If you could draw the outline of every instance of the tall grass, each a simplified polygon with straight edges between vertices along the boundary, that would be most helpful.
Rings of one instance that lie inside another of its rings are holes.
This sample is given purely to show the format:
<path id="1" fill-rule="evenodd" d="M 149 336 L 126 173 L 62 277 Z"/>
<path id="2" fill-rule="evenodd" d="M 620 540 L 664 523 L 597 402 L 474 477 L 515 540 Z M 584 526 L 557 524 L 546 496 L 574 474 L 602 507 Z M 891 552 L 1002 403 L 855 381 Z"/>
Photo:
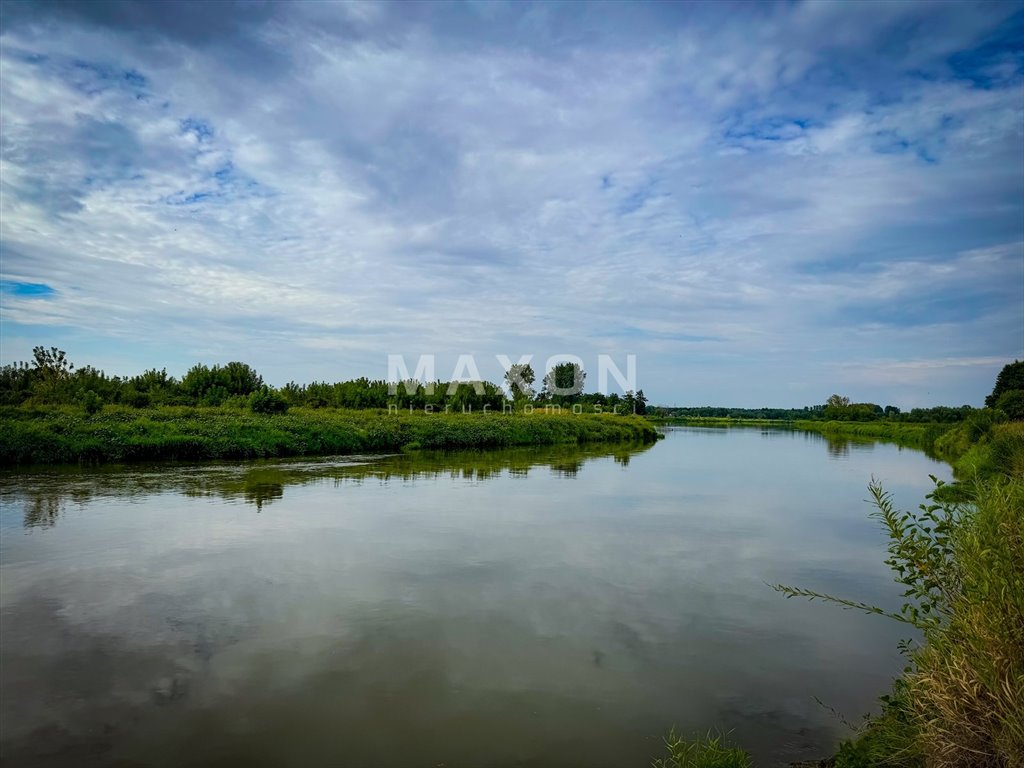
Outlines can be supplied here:
<path id="1" fill-rule="evenodd" d="M 752 764 L 749 755 L 741 749 L 728 745 L 723 736 L 713 734 L 689 740 L 682 739 L 673 729 L 666 738 L 665 742 L 668 755 L 652 761 L 652 768 L 750 768 Z"/>
<path id="2" fill-rule="evenodd" d="M 871 722 L 859 738 L 843 744 L 836 759 L 837 768 L 892 766 L 939 768 L 1017 768 L 1024 765 L 1024 480 L 1017 478 L 973 482 L 968 501 L 945 500 L 943 493 L 929 494 L 930 501 L 912 512 L 896 511 L 892 499 L 875 481 L 870 486 L 876 517 L 889 535 L 889 565 L 904 588 L 906 601 L 899 612 L 891 613 L 870 605 L 801 588 L 775 586 L 788 596 L 820 599 L 879 614 L 913 625 L 924 635 L 922 645 L 904 648 L 911 662 L 906 674 L 883 701 L 883 715 Z"/>
<path id="3" fill-rule="evenodd" d="M 470 448 L 619 441 L 652 441 L 658 437 L 655 428 L 641 417 L 585 414 L 440 414 L 322 409 L 291 409 L 287 414 L 263 414 L 219 408 L 170 407 L 143 409 L 113 406 L 91 416 L 76 408 L 57 406 L 32 409 L 9 407 L 0 409 L 0 464 L 63 463 L 168 459 L 185 460 L 383 452 L 419 448 L 431 449 Z"/>
<path id="4" fill-rule="evenodd" d="M 927 634 L 927 643 L 913 655 L 916 670 L 909 678 L 910 700 L 927 766 L 995 768 L 1024 766 L 1024 482 L 1015 481 L 978 487 L 974 506 L 953 531 L 948 573 L 935 576 L 946 593 L 946 621 Z"/>
<path id="5" fill-rule="evenodd" d="M 951 460 L 957 478 L 965 483 L 992 478 L 1024 478 L 1024 422 L 993 423 L 987 430 L 977 433 L 966 424 L 947 434 L 936 445 L 937 452 Z"/>

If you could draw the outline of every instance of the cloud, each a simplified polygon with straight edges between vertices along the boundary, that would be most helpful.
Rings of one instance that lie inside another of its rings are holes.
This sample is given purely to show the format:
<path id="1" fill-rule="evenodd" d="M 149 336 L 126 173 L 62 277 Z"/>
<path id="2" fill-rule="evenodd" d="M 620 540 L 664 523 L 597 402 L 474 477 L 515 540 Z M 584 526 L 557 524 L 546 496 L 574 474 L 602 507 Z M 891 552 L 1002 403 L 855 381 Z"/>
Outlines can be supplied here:
<path id="1" fill-rule="evenodd" d="M 580 355 L 595 366 L 597 353 L 640 356 L 641 385 L 655 402 L 804 405 L 843 387 L 841 362 L 1014 358 L 1024 351 L 1024 156 L 1019 4 L 980 6 L 914 3 L 765 5 L 740 14 L 718 5 L 539 7 L 500 4 L 398 7 L 385 4 L 97 4 L 12 4 L 0 36 L 4 122 L 0 139 L 0 253 L 4 280 L 51 286 L 46 303 L 3 294 L 4 362 L 26 356 L 34 343 L 82 343 L 101 352 L 96 365 L 164 366 L 179 373 L 197 360 L 248 359 L 272 382 L 385 374 L 387 353 Z M 952 375 L 932 383 L 935 400 L 980 402 L 999 365 L 990 361 L 969 382 Z M 861 399 L 893 400 L 879 377 L 865 382 Z"/>

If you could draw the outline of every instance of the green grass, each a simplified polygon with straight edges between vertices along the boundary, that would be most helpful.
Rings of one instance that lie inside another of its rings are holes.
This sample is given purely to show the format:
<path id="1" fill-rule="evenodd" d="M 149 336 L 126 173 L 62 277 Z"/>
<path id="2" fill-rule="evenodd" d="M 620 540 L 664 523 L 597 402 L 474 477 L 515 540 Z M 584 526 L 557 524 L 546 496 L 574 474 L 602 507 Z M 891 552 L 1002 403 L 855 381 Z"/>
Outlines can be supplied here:
<path id="1" fill-rule="evenodd" d="M 881 420 L 868 422 L 799 420 L 790 423 L 796 429 L 815 432 L 826 436 L 873 439 L 893 442 L 930 451 L 938 440 L 955 425 L 939 423 L 907 423 Z"/>
<path id="2" fill-rule="evenodd" d="M 92 417 L 73 407 L 26 408 L 0 408 L 0 465 L 115 462 L 168 459 L 190 460 L 363 453 L 421 449 L 473 448 L 620 441 L 653 441 L 658 437 L 654 426 L 642 418 L 633 416 L 554 414 L 441 414 L 323 409 L 293 409 L 285 414 L 266 415 L 229 409 L 173 407 L 146 409 L 108 407 Z"/>
<path id="3" fill-rule="evenodd" d="M 710 734 L 706 736 L 688 740 L 681 739 L 673 729 L 665 740 L 668 756 L 652 761 L 652 768 L 750 768 L 752 764 L 749 755 L 741 749 L 728 745 L 723 736 Z"/>
<path id="4" fill-rule="evenodd" d="M 973 434 L 969 426 L 963 426 L 951 431 L 936 443 L 936 448 L 940 455 L 949 459 L 953 466 L 956 477 L 964 484 L 992 478 L 1024 478 L 1024 421 L 993 424 L 980 434 Z"/>

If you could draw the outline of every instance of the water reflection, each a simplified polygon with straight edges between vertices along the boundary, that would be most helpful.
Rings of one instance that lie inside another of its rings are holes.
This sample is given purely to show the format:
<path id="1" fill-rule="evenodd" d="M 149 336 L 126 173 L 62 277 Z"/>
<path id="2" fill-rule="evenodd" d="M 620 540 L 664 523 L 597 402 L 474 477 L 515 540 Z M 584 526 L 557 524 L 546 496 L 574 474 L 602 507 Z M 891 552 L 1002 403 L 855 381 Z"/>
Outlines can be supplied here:
<path id="1" fill-rule="evenodd" d="M 85 505 L 97 497 L 134 498 L 163 493 L 176 493 L 191 497 L 213 497 L 252 504 L 258 513 L 266 506 L 283 498 L 287 487 L 372 480 L 384 482 L 449 477 L 478 483 L 504 475 L 526 479 L 532 470 L 549 470 L 557 477 L 575 478 L 588 461 L 611 457 L 619 466 L 628 467 L 630 457 L 651 449 L 652 443 L 622 443 L 483 450 L 425 451 L 393 455 L 293 459 L 187 465 L 112 465 L 93 468 L 61 467 L 38 471 L 8 471 L 0 475 L 0 499 L 6 504 L 21 502 L 24 506 L 24 528 L 47 528 L 55 526 L 69 504 Z"/>
<path id="2" fill-rule="evenodd" d="M 779 598 L 764 583 L 802 584 L 892 607 L 901 592 L 883 566 L 884 544 L 862 503 L 868 478 L 879 475 L 901 503 L 919 499 L 941 469 L 922 455 L 882 445 L 835 460 L 826 439 L 791 432 L 674 430 L 655 446 L 594 446 L 302 460 L 16 472 L 0 475 L 0 689 L 0 761 L 22 767 L 295 765 L 612 767 L 650 764 L 668 730 L 731 729 L 762 766 L 823 756 L 846 732 L 814 699 L 816 695 L 854 721 L 870 707 L 903 664 L 895 649 L 903 629 L 854 614 Z"/>

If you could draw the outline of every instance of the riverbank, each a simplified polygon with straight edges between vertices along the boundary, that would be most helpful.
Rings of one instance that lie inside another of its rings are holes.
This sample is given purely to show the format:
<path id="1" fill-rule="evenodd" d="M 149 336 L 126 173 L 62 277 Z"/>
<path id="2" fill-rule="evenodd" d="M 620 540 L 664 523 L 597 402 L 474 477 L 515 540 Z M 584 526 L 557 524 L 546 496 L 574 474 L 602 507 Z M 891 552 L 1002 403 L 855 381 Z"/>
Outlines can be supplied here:
<path id="1" fill-rule="evenodd" d="M 859 438 L 888 441 L 932 451 L 937 440 L 957 425 L 946 423 L 908 423 L 888 421 L 855 422 L 851 421 L 831 421 L 799 420 L 788 423 L 792 428 L 804 431 L 810 431 L 829 437 Z"/>
<path id="2" fill-rule="evenodd" d="M 77 408 L 56 406 L 30 409 L 11 407 L 0 409 L 0 465 L 121 462 L 145 460 L 204 460 L 361 453 L 425 449 L 447 449 L 605 442 L 653 442 L 659 436 L 655 427 L 642 417 L 567 413 L 464 414 L 293 408 L 284 414 L 259 414 L 234 409 L 174 407 L 150 408 L 108 407 L 90 417 Z"/>
<path id="3" fill-rule="evenodd" d="M 755 427 L 796 430 L 814 432 L 829 437 L 887 441 L 931 451 L 939 438 L 957 425 L 949 423 L 910 423 L 881 420 L 868 422 L 841 421 L 753 419 L 740 419 L 724 417 L 650 417 L 651 422 L 660 425 L 676 425 L 714 428 Z"/>
<path id="4" fill-rule="evenodd" d="M 919 448 L 952 464 L 957 481 L 953 486 L 939 484 L 917 511 L 896 509 L 891 496 L 873 480 L 870 488 L 876 509 L 872 514 L 889 535 L 888 564 L 905 588 L 906 603 L 895 613 L 852 600 L 799 587 L 776 586 L 788 596 L 817 599 L 886 616 L 916 628 L 922 641 L 902 648 L 909 666 L 881 701 L 881 711 L 840 744 L 837 755 L 819 764 L 845 768 L 866 768 L 883 765 L 905 768 L 986 768 L 1024 764 L 1024 635 L 1024 514 L 1024 421 L 1008 421 L 1005 413 L 985 408 L 954 425 L 888 422 L 795 421 L 776 425 L 842 439 L 884 440 Z M 721 748 L 716 741 L 697 740 L 678 747 L 688 755 L 700 755 L 709 768 L 752 765 L 742 750 Z M 744 426 L 733 421 L 716 426 Z M 694 764 L 662 761 L 663 765 Z"/>

